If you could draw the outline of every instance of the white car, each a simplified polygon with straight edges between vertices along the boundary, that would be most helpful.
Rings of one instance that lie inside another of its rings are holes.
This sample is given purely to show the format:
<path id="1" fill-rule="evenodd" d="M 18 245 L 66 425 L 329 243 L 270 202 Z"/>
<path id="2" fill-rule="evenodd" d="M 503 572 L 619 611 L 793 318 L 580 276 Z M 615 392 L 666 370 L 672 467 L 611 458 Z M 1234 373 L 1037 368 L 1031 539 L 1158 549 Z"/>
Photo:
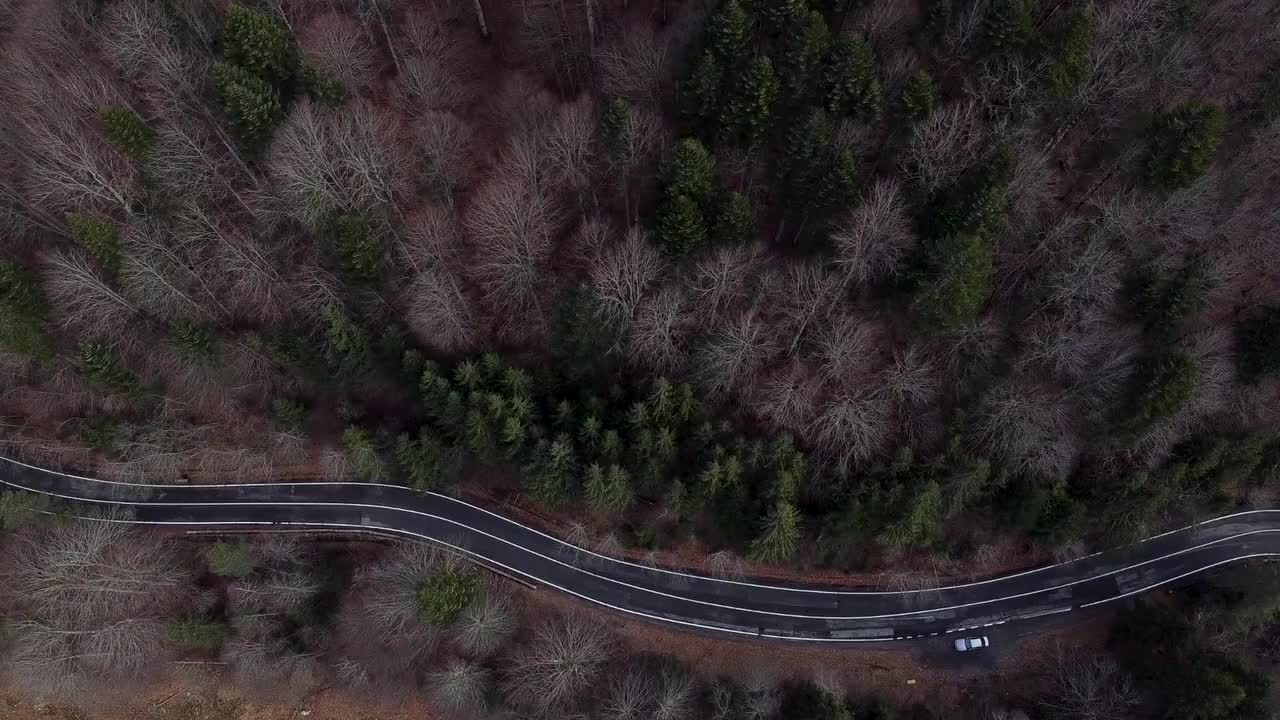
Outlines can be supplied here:
<path id="1" fill-rule="evenodd" d="M 990 646 L 989 638 L 985 636 L 980 637 L 966 638 L 961 638 L 954 641 L 955 649 L 960 652 L 965 652 L 976 649 L 988 647 Z"/>

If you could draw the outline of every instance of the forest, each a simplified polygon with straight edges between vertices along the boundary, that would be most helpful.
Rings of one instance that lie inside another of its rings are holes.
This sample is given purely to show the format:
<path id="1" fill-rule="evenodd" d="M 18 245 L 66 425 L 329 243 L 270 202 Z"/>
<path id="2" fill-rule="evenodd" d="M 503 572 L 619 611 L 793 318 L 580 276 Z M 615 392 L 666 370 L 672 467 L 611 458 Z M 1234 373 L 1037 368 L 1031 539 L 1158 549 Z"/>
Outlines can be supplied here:
<path id="1" fill-rule="evenodd" d="M 1213 512 L 1274 505 L 1280 473 L 1280 5 L 1255 0 L 0 0 L 0 440 L 6 457 L 143 483 L 354 478 L 503 500 L 597 551 L 688 558 L 723 569 L 880 571 L 921 563 L 968 576 L 1128 542 Z M 149 542 L 116 526 L 34 523 L 5 536 L 3 611 L 7 665 L 25 686 L 61 693 L 107 668 L 134 675 L 178 651 L 221 658 L 249 685 L 336 676 L 353 686 L 420 681 L 460 716 L 511 705 L 537 715 L 585 708 L 609 718 L 766 718 L 789 702 L 787 716 L 885 718 L 890 710 L 820 687 L 708 686 L 665 658 L 642 658 L 596 682 L 620 658 L 597 630 L 567 615 L 520 627 L 494 581 L 424 547 L 318 560 L 321 546 L 275 539 L 191 547 Z M 1151 687 L 1209 688 L 1200 718 L 1247 717 L 1267 685 L 1204 630 L 1205 612 L 1183 617 L 1177 608 L 1112 640 L 1115 657 L 1062 675 L 1122 704 L 1053 718 L 1119 717 L 1142 701 L 1201 708 Z M 84 552 L 102 584 L 72 582 Z M 1159 641 L 1158 661 L 1131 652 Z"/>
<path id="2" fill-rule="evenodd" d="M 497 488 L 602 546 L 660 553 L 686 545 L 775 565 L 876 569 L 922 553 L 967 567 L 998 567 L 1011 556 L 1066 556 L 1133 539 L 1199 513 L 1271 503 L 1280 459 L 1280 308 L 1275 183 L 1280 91 L 1277 8 L 1261 0 L 1066 2 L 1019 0 L 909 3 L 776 0 L 684 2 L 525 0 L 508 8 L 480 2 L 128 0 L 8 0 L 3 6 L 0 328 L 0 413 L 7 451 L 50 465 L 156 482 L 195 478 L 366 478 L 437 489 Z"/>

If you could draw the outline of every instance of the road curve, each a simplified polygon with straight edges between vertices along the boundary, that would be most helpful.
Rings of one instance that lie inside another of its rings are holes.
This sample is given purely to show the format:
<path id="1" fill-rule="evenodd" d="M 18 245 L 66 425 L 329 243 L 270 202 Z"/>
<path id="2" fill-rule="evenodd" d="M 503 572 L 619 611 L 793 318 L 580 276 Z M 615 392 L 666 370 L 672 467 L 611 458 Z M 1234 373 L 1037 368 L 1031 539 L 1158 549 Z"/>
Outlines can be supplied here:
<path id="1" fill-rule="evenodd" d="M 1232 561 L 1280 555 L 1280 510 L 1257 510 L 1228 515 L 1080 559 L 987 580 L 916 591 L 872 591 L 718 578 L 652 567 L 604 556 L 569 544 L 503 516 L 449 496 L 390 485 L 338 482 L 201 485 L 142 485 L 104 481 L 41 468 L 0 457 L 0 484 L 60 499 L 78 513 L 106 521 L 191 528 L 300 528 L 359 529 L 433 542 L 454 549 L 535 586 L 558 590 L 610 609 L 651 620 L 734 635 L 812 642 L 859 643 L 917 639 L 1061 614 L 1126 598 Z"/>

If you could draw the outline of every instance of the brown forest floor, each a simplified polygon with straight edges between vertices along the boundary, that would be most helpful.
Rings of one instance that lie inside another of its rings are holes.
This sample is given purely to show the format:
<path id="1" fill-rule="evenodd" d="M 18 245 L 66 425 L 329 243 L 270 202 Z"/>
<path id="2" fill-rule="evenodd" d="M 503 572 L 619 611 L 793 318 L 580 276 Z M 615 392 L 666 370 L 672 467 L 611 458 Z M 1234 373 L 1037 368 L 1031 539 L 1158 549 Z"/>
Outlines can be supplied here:
<path id="1" fill-rule="evenodd" d="M 1110 616 L 1102 616 L 1021 636 L 1000 637 L 995 652 L 981 658 L 960 658 L 944 643 L 928 646 L 861 647 L 855 648 L 739 641 L 675 630 L 598 610 L 549 592 L 517 589 L 524 599 L 526 627 L 559 612 L 588 613 L 609 626 L 619 640 L 621 653 L 661 653 L 677 657 L 705 679 L 725 674 L 742 680 L 763 676 L 777 682 L 805 678 L 826 680 L 856 696 L 877 696 L 906 707 L 915 704 L 948 707 L 973 694 L 992 693 L 1010 702 L 1034 696 L 1058 648 L 1071 651 L 1100 649 L 1107 635 Z M 227 683 L 199 675 L 158 683 L 103 706 L 81 709 L 47 703 L 13 688 L 0 688 L 0 720 L 341 720 L 433 720 L 437 717 L 420 694 L 393 705 L 327 689 L 299 700 L 289 700 L 286 690 L 245 693 Z"/>

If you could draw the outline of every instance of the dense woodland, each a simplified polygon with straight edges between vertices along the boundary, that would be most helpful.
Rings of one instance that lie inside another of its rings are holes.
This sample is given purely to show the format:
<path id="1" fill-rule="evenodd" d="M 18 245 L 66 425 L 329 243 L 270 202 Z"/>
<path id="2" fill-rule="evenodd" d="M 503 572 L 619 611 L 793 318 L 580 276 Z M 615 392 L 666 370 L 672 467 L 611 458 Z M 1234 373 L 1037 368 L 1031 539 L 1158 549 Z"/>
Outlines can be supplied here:
<path id="1" fill-rule="evenodd" d="M 863 569 L 917 549 L 992 564 L 1006 540 L 1068 555 L 1227 506 L 1272 503 L 1280 464 L 1280 204 L 1280 7 L 1266 0 L 928 0 L 924 2 L 589 0 L 350 0 L 3 0 L 0 4 L 0 364 L 0 418 L 8 451 L 56 465 L 163 483 L 181 477 L 356 477 L 441 489 L 481 482 L 519 489 L 528 504 L 613 530 L 598 542 L 663 551 L 687 540 L 756 560 Z"/>

